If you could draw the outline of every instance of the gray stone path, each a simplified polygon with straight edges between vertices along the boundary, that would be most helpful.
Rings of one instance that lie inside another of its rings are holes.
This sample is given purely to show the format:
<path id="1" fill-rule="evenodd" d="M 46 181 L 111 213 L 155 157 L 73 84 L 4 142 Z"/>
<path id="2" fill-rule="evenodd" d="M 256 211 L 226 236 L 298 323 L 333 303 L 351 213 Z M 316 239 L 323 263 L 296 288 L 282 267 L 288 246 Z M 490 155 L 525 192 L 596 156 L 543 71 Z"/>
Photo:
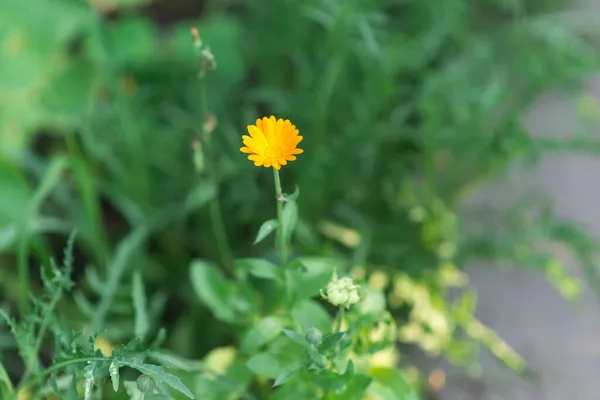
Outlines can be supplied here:
<path id="1" fill-rule="evenodd" d="M 529 384 L 499 367 L 489 355 L 483 355 L 484 376 L 476 380 L 467 378 L 462 371 L 448 370 L 447 387 L 441 398 L 445 400 L 600 400 L 600 305 L 587 286 L 579 304 L 568 304 L 549 283 L 539 274 L 521 269 L 502 269 L 490 266 L 477 265 L 470 268 L 471 280 L 479 295 L 478 317 L 486 324 L 494 329 L 523 356 L 540 375 L 539 384 Z M 525 187 L 536 187 L 553 198 L 557 215 L 582 223 L 594 236 L 600 238 L 600 159 L 579 155 L 553 155 L 545 158 L 538 169 L 484 188 L 474 201 L 502 201 L 503 194 Z M 565 137 L 575 130 L 579 124 L 574 101 L 566 96 L 552 95 L 540 100 L 526 121 L 534 134 Z M 589 83 L 590 94 L 600 100 L 600 78 Z M 572 260 L 568 265 L 570 272 L 582 277 L 577 264 Z M 600 125 L 596 132 L 600 138 Z"/>

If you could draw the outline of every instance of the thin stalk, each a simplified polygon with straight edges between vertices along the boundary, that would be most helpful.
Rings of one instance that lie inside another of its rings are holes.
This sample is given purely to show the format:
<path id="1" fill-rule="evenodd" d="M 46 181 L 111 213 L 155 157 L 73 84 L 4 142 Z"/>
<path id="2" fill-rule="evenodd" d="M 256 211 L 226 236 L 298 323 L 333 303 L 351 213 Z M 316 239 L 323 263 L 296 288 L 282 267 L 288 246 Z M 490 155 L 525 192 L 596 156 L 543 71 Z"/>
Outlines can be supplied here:
<path id="1" fill-rule="evenodd" d="M 13 394 L 15 390 L 6 370 L 1 362 L 0 363 L 0 382 L 4 382 L 10 394 Z"/>
<path id="2" fill-rule="evenodd" d="M 277 232 L 277 240 L 280 253 L 281 263 L 283 270 L 283 275 L 285 291 L 285 302 L 291 307 L 294 301 L 293 295 L 292 280 L 290 271 L 287 267 L 287 244 L 283 227 L 283 196 L 279 172 L 277 169 L 273 168 L 276 194 L 277 212 L 277 219 L 278 223 Z M 295 324 L 297 324 L 295 317 L 293 319 Z"/>
<path id="3" fill-rule="evenodd" d="M 51 300 L 47 310 L 41 323 L 35 343 L 33 348 L 32 355 L 32 359 L 28 361 L 27 369 L 23 379 L 26 380 L 30 376 L 32 372 L 37 366 L 38 360 L 37 360 L 39 351 L 41 347 L 52 313 L 56 305 L 62 296 L 62 290 L 58 290 L 54 295 Z"/>
<path id="4" fill-rule="evenodd" d="M 274 179 L 276 192 L 277 212 L 278 227 L 277 228 L 277 237 L 281 260 L 282 266 L 285 268 L 287 264 L 287 249 L 285 237 L 285 234 L 283 230 L 283 213 L 282 190 L 279 172 L 276 168 L 273 168 L 274 174 Z"/>
<path id="5" fill-rule="evenodd" d="M 22 315 L 26 315 L 29 309 L 29 293 L 31 293 L 30 286 L 30 277 L 29 268 L 27 260 L 28 239 L 27 236 L 26 226 L 28 219 L 24 222 L 22 222 L 22 226 L 19 233 L 22 235 L 19 241 L 17 252 L 18 273 L 19 285 L 19 308 Z"/>
<path id="6" fill-rule="evenodd" d="M 209 204 L 209 210 L 212 230 L 215 239 L 219 257 L 224 269 L 229 273 L 233 273 L 233 254 L 229 244 L 228 239 L 223 220 L 219 197 L 218 182 L 213 162 L 212 146 L 210 137 L 205 125 L 207 112 L 206 111 L 206 87 L 205 78 L 201 75 L 199 84 L 200 98 L 200 104 L 199 108 L 201 125 L 201 142 L 204 154 L 207 175 L 214 185 L 216 190 L 215 195 Z"/>
<path id="7" fill-rule="evenodd" d="M 341 332 L 342 326 L 343 321 L 345 317 L 345 310 L 344 306 L 341 306 L 339 309 L 337 317 L 338 318 L 335 332 L 333 333 L 336 333 Z"/>
<path id="8" fill-rule="evenodd" d="M 87 363 L 91 361 L 106 361 L 106 359 L 101 357 L 86 357 L 82 358 L 79 358 L 67 360 L 55 363 L 49 367 L 33 377 L 29 381 L 25 381 L 19 388 L 21 392 L 25 391 L 38 383 L 53 372 L 61 369 L 73 364 L 83 363 Z"/>

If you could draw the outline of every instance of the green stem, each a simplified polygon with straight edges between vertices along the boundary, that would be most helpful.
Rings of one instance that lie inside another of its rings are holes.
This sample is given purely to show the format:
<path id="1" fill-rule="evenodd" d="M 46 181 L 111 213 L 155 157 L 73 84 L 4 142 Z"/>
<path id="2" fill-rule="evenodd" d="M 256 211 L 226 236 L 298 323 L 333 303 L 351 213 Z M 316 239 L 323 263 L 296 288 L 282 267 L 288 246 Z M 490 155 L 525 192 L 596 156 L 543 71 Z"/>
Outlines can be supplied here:
<path id="1" fill-rule="evenodd" d="M 87 363 L 91 361 L 106 361 L 106 358 L 98 357 L 85 357 L 83 358 L 79 358 L 66 360 L 59 362 L 55 363 L 49 367 L 33 377 L 28 381 L 24 381 L 24 383 L 20 385 L 19 390 L 24 391 L 32 387 L 41 381 L 47 376 L 53 372 L 61 369 L 73 364 L 82 363 Z"/>
<path id="2" fill-rule="evenodd" d="M 278 246 L 279 248 L 282 266 L 285 268 L 287 264 L 287 249 L 284 230 L 283 225 L 283 207 L 282 196 L 283 196 L 279 172 L 276 168 L 273 168 L 274 174 L 274 178 L 276 193 L 277 209 L 278 225 L 277 232 Z"/>
<path id="3" fill-rule="evenodd" d="M 4 382 L 9 392 L 9 394 L 13 394 L 15 389 L 9 377 L 7 372 L 4 367 L 2 363 L 0 361 L 0 382 Z"/>
<path id="4" fill-rule="evenodd" d="M 31 354 L 31 358 L 28 362 L 27 369 L 24 376 L 23 380 L 25 380 L 30 376 L 32 371 L 38 367 L 38 354 L 42 344 L 46 331 L 49 322 L 52 316 L 52 313 L 56 305 L 62 296 L 62 290 L 58 290 L 54 295 L 51 300 L 47 310 L 46 309 L 45 314 L 40 326 L 36 340 Z"/>
<path id="5" fill-rule="evenodd" d="M 344 306 L 340 306 L 338 314 L 337 319 L 338 317 L 336 329 L 334 333 L 336 333 L 341 332 L 343 320 L 345 317 L 345 310 Z"/>
<path id="6" fill-rule="evenodd" d="M 29 241 L 27 229 L 27 224 L 28 218 L 21 225 L 20 233 L 21 237 L 18 244 L 17 255 L 19 286 L 19 306 L 21 315 L 26 315 L 29 309 L 29 293 L 31 292 L 30 287 L 30 277 L 29 268 L 27 260 L 27 253 Z"/>
<path id="7" fill-rule="evenodd" d="M 216 193 L 209 205 L 209 209 L 211 224 L 220 260 L 226 272 L 233 273 L 233 254 L 229 244 L 227 235 L 223 219 L 219 197 L 218 181 L 213 163 L 212 145 L 209 133 L 205 130 L 206 115 L 207 117 L 206 106 L 207 102 L 206 97 L 206 86 L 205 79 L 202 75 L 200 79 L 199 92 L 200 90 L 200 102 L 201 142 L 204 154 L 206 169 L 209 178 L 215 187 Z"/>
<path id="8" fill-rule="evenodd" d="M 283 272 L 284 285 L 285 291 L 285 301 L 291 307 L 294 301 L 293 295 L 292 280 L 290 271 L 287 267 L 287 246 L 284 229 L 283 218 L 283 195 L 279 172 L 276 168 L 273 168 L 276 193 L 277 213 L 277 219 L 278 223 L 277 232 L 277 238 Z"/>

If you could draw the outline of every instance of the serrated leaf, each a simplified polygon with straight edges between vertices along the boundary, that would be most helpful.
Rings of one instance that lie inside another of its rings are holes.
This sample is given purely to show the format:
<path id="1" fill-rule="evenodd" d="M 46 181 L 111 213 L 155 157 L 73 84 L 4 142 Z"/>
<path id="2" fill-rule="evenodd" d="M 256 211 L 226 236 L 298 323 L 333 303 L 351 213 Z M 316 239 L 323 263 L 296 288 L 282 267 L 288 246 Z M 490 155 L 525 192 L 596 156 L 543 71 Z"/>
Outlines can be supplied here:
<path id="1" fill-rule="evenodd" d="M 286 368 L 286 370 L 280 373 L 277 377 L 273 385 L 273 387 L 281 386 L 282 385 L 294 376 L 302 367 L 302 363 L 296 363 Z"/>
<path id="2" fill-rule="evenodd" d="M 251 274 L 259 278 L 268 279 L 274 279 L 274 280 L 279 278 L 279 268 L 274 264 L 268 261 L 262 259 L 256 258 L 247 258 L 235 260 L 235 266 L 240 269 L 248 271 Z"/>
<path id="3" fill-rule="evenodd" d="M 259 348 L 272 340 L 279 335 L 283 327 L 283 323 L 280 317 L 270 316 L 264 318 L 246 332 L 242 339 L 241 346 L 241 350 L 245 352 L 250 352 Z"/>
<path id="4" fill-rule="evenodd" d="M 197 260 L 192 263 L 190 271 L 190 276 L 192 285 L 196 294 L 203 304 L 209 308 L 218 319 L 228 322 L 232 322 L 235 318 L 235 312 L 232 300 L 233 294 L 233 290 L 232 286 L 216 268 L 215 266 L 205 261 Z"/>
<path id="5" fill-rule="evenodd" d="M 188 388 L 184 385 L 179 377 L 165 372 L 165 367 L 158 366 L 144 363 L 138 360 L 130 359 L 119 359 L 118 361 L 122 364 L 131 367 L 148 376 L 153 378 L 158 383 L 163 383 L 180 392 L 189 398 L 194 400 L 194 396 Z"/>
<path id="6" fill-rule="evenodd" d="M 297 205 L 295 201 L 289 201 L 284 204 L 284 206 L 282 218 L 283 230 L 286 243 L 289 243 L 293 232 L 296 226 L 298 219 L 298 209 Z"/>
<path id="7" fill-rule="evenodd" d="M 147 301 L 144 286 L 140 272 L 136 271 L 133 276 L 132 287 L 132 297 L 135 313 L 135 334 L 138 338 L 143 339 L 145 338 L 150 328 L 150 326 L 147 309 Z"/>
<path id="8" fill-rule="evenodd" d="M 255 245 L 263 240 L 267 237 L 273 232 L 277 229 L 277 220 L 273 219 L 264 222 L 259 229 L 258 233 L 254 242 Z"/>
<path id="9" fill-rule="evenodd" d="M 304 346 L 306 343 L 304 336 L 299 333 L 298 332 L 286 329 L 283 329 L 283 333 L 287 336 L 293 341 Z"/>

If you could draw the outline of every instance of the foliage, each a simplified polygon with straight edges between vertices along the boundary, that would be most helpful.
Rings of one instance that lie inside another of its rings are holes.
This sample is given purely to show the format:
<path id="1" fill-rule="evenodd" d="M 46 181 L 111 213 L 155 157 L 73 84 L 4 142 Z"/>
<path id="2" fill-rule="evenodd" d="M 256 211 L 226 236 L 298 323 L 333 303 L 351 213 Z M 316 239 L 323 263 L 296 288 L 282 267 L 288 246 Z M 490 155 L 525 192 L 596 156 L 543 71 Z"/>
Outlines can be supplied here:
<path id="1" fill-rule="evenodd" d="M 0 395 L 6 397 L 24 389 L 32 395 L 84 396 L 146 398 L 180 398 L 305 399 L 417 398 L 421 388 L 397 367 L 409 365 L 407 344 L 465 367 L 475 367 L 481 344 L 519 373 L 528 370 L 520 356 L 473 316 L 477 300 L 461 267 L 474 258 L 487 258 L 540 269 L 569 300 L 578 297 L 579 285 L 541 244 L 558 241 L 573 249 L 599 297 L 600 279 L 594 266 L 595 242 L 582 228 L 557 218 L 543 201 L 514 202 L 509 212 L 485 209 L 474 224 L 459 209 L 470 188 L 521 161 L 535 161 L 546 151 L 598 150 L 598 140 L 583 132 L 564 140 L 531 137 L 521 119 L 530 104 L 547 89 L 572 87 L 599 65 L 591 34 L 582 16 L 549 1 L 484 1 L 318 0 L 170 2 L 168 13 L 159 2 L 134 0 L 25 0 L 0 2 L 0 250 L 6 267 L 0 269 L 0 301 L 18 308 L 18 313 L 2 313 L 15 337 L 0 335 Z M 277 193 L 278 218 L 268 171 L 254 167 L 238 152 L 245 126 L 271 113 L 292 120 L 304 137 L 304 154 L 281 171 L 284 192 Z M 318 298 L 335 270 L 342 276 L 352 276 L 364 288 L 360 302 L 342 313 Z M 41 281 L 30 277 L 31 263 L 45 264 L 75 229 L 79 234 L 76 247 L 71 238 L 62 267 L 43 268 Z M 598 115 L 598 104 L 586 98 L 579 107 L 589 119 Z M 216 70 L 207 69 L 207 50 L 214 54 Z M 448 300 L 448 289 L 461 292 L 455 301 Z M 195 25 L 200 33 L 194 41 L 189 32 Z M 320 331 L 321 341 L 305 334 Z"/>

